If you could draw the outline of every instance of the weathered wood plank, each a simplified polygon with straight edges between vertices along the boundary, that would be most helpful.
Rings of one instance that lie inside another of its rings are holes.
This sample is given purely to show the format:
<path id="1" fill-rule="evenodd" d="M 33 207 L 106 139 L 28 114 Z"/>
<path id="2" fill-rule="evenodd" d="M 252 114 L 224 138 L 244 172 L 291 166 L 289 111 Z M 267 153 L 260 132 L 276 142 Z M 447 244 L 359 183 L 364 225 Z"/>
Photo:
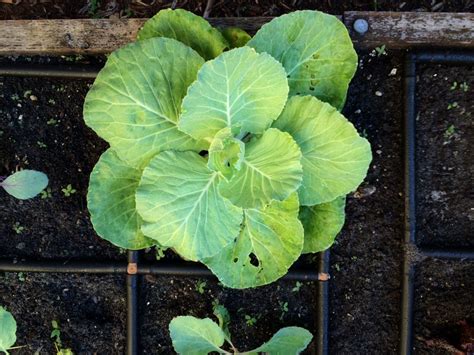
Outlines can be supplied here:
<path id="1" fill-rule="evenodd" d="M 69 19 L 67 20 L 12 20 L 0 21 L 0 55 L 15 54 L 29 55 L 34 54 L 95 54 L 108 53 L 126 44 L 135 40 L 137 32 L 146 19 Z M 213 25 L 222 27 L 237 26 L 254 33 L 263 24 L 271 20 L 271 17 L 259 17 L 257 18 L 214 18 L 209 20 Z"/>
<path id="2" fill-rule="evenodd" d="M 77 54 L 97 54 L 108 53 L 121 46 L 134 40 L 138 30 L 146 19 L 75 19 L 73 20 L 22 20 L 0 21 L 0 55 L 22 54 L 27 55 L 39 54 L 48 55 Z M 457 46 L 474 48 L 474 14 L 426 13 L 347 12 L 344 16 L 344 22 L 350 30 L 356 46 L 364 48 L 370 48 L 383 44 L 395 48 L 405 48 L 415 46 Z M 255 18 L 213 18 L 209 21 L 216 26 L 237 26 L 253 33 L 265 23 L 269 21 L 272 17 L 257 17 Z M 353 33 L 352 24 L 356 18 L 365 18 L 369 23 L 369 31 L 363 36 Z"/>
<path id="3" fill-rule="evenodd" d="M 437 47 L 453 47 L 474 48 L 474 13 L 443 13 L 399 12 L 345 12 L 344 17 L 344 22 L 349 30 L 355 45 L 364 48 L 372 48 L 384 44 L 388 47 L 395 48 L 404 48 L 424 46 Z M 364 19 L 368 21 L 369 29 L 367 33 L 363 35 L 357 34 L 353 29 L 353 24 L 356 19 Z"/>

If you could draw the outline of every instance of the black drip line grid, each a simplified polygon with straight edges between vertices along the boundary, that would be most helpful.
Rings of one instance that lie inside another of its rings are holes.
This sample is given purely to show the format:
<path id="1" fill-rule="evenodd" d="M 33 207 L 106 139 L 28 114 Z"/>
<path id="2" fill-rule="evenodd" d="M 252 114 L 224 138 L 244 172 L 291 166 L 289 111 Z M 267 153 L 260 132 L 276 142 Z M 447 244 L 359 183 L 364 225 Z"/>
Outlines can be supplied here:
<path id="1" fill-rule="evenodd" d="M 404 245 L 405 251 L 402 266 L 402 297 L 399 354 L 413 354 L 413 311 L 415 266 L 409 256 L 410 251 L 414 250 L 426 257 L 462 260 L 474 258 L 474 250 L 468 250 L 420 248 L 416 244 L 415 234 L 416 230 L 416 212 L 415 184 L 416 178 L 415 155 L 416 114 L 416 64 L 421 63 L 448 64 L 474 64 L 474 53 L 470 52 L 422 50 L 414 53 L 407 53 L 405 63 L 404 92 L 404 133 L 405 187 Z M 140 353 L 138 314 L 139 304 L 138 284 L 140 275 L 151 275 L 197 277 L 214 277 L 210 270 L 198 264 L 182 262 L 170 264 L 165 262 L 154 264 L 139 262 L 140 251 L 128 251 L 128 263 L 109 261 L 100 262 L 87 260 L 77 261 L 60 260 L 14 261 L 0 258 L 0 272 L 30 272 L 84 274 L 113 274 L 126 275 L 127 303 L 127 326 L 126 351 L 127 355 L 135 355 Z M 330 251 L 319 253 L 318 270 L 302 270 L 292 269 L 282 278 L 286 280 L 318 281 L 317 307 L 315 341 L 318 355 L 329 355 L 329 283 Z M 100 68 L 87 65 L 58 65 L 22 64 L 10 65 L 0 64 L 0 76 L 31 77 L 42 77 L 64 79 L 83 79 L 90 80 L 95 78 Z"/>

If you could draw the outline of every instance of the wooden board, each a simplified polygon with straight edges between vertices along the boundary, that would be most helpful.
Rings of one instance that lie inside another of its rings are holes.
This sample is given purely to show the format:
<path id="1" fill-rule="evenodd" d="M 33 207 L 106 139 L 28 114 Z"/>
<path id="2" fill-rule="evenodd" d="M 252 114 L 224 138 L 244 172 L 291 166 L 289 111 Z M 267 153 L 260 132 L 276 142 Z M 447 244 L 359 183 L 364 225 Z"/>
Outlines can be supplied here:
<path id="1" fill-rule="evenodd" d="M 69 19 L 67 20 L 14 20 L 0 21 L 0 55 L 8 55 L 15 54 L 30 55 L 97 54 L 108 53 L 121 46 L 134 40 L 138 30 L 146 19 Z M 350 30 L 356 46 L 363 48 L 372 48 L 379 45 L 384 44 L 388 47 L 401 48 L 416 46 L 438 46 L 469 47 L 474 48 L 474 14 L 430 13 L 351 12 L 347 12 L 343 15 L 343 20 Z M 253 33 L 265 23 L 269 21 L 271 17 L 257 17 L 255 18 L 214 18 L 209 20 L 214 26 L 237 26 Z M 352 25 L 356 18 L 363 18 L 369 21 L 369 31 L 362 36 L 352 32 Z"/>
<path id="2" fill-rule="evenodd" d="M 368 48 L 374 48 L 384 44 L 390 48 L 400 48 L 419 47 L 423 46 L 430 47 L 453 47 L 474 48 L 474 14 L 470 13 L 438 13 L 416 12 L 345 12 L 344 17 L 344 22 L 349 30 L 354 43 L 357 47 Z M 364 19 L 368 21 L 369 25 L 369 31 L 364 35 L 357 34 L 353 29 L 353 24 L 356 19 Z"/>

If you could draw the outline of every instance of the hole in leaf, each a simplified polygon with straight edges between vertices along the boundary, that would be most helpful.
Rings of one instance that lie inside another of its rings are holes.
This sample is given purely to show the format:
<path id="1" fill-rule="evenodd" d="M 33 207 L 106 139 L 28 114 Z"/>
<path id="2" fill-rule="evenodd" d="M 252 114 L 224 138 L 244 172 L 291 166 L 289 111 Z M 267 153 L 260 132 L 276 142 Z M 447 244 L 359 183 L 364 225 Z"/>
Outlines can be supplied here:
<path id="1" fill-rule="evenodd" d="M 208 151 L 207 150 L 203 150 L 199 152 L 199 155 L 203 157 L 207 156 L 208 155 Z"/>
<path id="2" fill-rule="evenodd" d="M 238 262 L 238 258 L 234 258 L 233 262 L 236 263 Z"/>
<path id="3" fill-rule="evenodd" d="M 309 87 L 309 90 L 314 91 L 314 87 Z"/>
<path id="4" fill-rule="evenodd" d="M 258 267 L 259 265 L 259 261 L 254 253 L 252 253 L 249 255 L 250 259 L 250 263 L 254 266 Z"/>

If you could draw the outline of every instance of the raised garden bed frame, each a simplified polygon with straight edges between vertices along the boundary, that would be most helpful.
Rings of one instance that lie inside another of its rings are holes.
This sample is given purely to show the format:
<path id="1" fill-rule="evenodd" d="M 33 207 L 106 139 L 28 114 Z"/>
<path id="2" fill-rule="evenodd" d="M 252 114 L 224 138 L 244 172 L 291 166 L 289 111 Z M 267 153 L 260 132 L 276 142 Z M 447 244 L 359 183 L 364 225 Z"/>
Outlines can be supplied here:
<path id="1" fill-rule="evenodd" d="M 404 243 L 405 251 L 401 270 L 403 277 L 399 353 L 411 355 L 413 346 L 413 307 L 415 266 L 410 255 L 414 250 L 422 256 L 462 260 L 474 258 L 474 250 L 456 250 L 419 248 L 416 243 L 415 155 L 416 115 L 416 63 L 474 64 L 474 14 L 442 13 L 346 12 L 341 18 L 348 28 L 357 48 L 371 48 L 384 44 L 389 48 L 399 48 L 438 47 L 444 49 L 436 51 L 420 49 L 407 54 L 405 64 L 404 101 L 405 195 L 404 222 L 405 226 Z M 143 23 L 143 18 L 122 20 L 42 20 L 28 21 L 24 20 L 0 21 L 0 55 L 31 55 L 104 54 L 134 40 L 137 31 Z M 138 276 L 147 274 L 171 276 L 212 277 L 212 273 L 204 267 L 189 263 L 169 264 L 160 263 L 154 264 L 139 263 L 139 252 L 128 251 L 128 263 L 51 260 L 13 262 L 0 258 L 0 272 L 28 272 L 94 274 L 119 274 L 127 276 L 127 354 L 132 355 L 139 353 L 138 314 Z M 328 329 L 329 317 L 328 300 L 329 260 L 330 254 L 328 250 L 319 255 L 318 270 L 291 270 L 284 279 L 306 281 L 319 281 L 315 342 L 318 354 L 328 354 Z M 94 79 L 99 69 L 83 66 L 0 65 L 0 76 L 29 76 L 76 79 Z M 215 26 L 237 26 L 253 32 L 272 18 L 216 18 L 208 20 Z M 355 19 L 365 19 L 369 25 L 369 32 L 359 35 L 351 28 Z M 447 48 L 463 48 L 464 52 L 444 50 Z"/>

